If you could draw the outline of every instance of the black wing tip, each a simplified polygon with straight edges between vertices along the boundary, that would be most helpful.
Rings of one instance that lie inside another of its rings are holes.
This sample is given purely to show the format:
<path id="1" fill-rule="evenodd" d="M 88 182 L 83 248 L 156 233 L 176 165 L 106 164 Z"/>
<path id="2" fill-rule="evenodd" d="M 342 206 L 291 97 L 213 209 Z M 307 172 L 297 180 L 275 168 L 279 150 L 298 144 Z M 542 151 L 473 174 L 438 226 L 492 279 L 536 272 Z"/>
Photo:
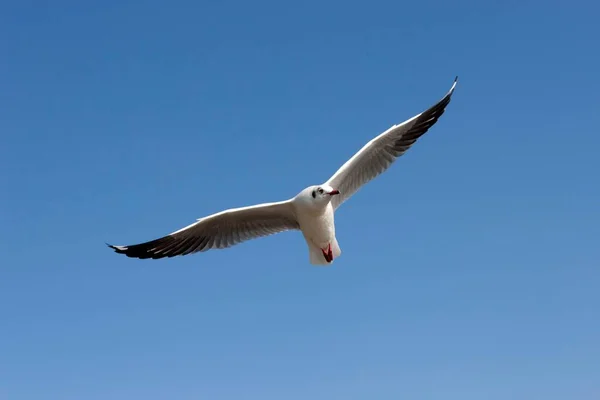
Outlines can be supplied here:
<path id="1" fill-rule="evenodd" d="M 105 243 L 108 247 L 112 249 L 118 254 L 122 254 L 130 258 L 143 259 L 161 259 L 167 257 L 169 258 L 180 255 L 182 254 L 177 252 L 176 253 L 166 254 L 158 253 L 150 251 L 151 245 L 155 242 L 148 242 L 139 245 L 127 246 L 122 246 L 112 245 L 108 243 Z"/>
<path id="2" fill-rule="evenodd" d="M 444 112 L 443 111 L 450 101 L 457 85 L 458 81 L 458 75 L 456 75 L 454 79 L 453 83 L 450 89 L 437 104 L 436 104 L 426 111 L 424 113 L 429 112 L 427 111 L 432 111 L 437 108 L 442 108 L 442 113 Z"/>
<path id="3" fill-rule="evenodd" d="M 447 94 L 447 96 L 451 96 L 453 93 L 455 89 L 458 82 L 458 76 L 459 75 L 455 76 L 453 83 L 451 87 L 451 88 Z"/>
<path id="4" fill-rule="evenodd" d="M 108 243 L 105 242 L 105 243 L 109 248 L 113 249 L 116 253 L 123 254 L 127 254 L 128 247 L 126 246 L 122 246 L 112 245 Z"/>
<path id="5" fill-rule="evenodd" d="M 432 126 L 436 124 L 438 120 L 445 112 L 446 108 L 450 102 L 458 80 L 458 76 L 456 76 L 453 85 L 442 99 L 419 115 L 407 133 L 403 135 L 401 139 L 395 143 L 405 152 L 415 141 L 429 130 Z"/>
<path id="6" fill-rule="evenodd" d="M 108 243 L 105 243 L 108 247 L 112 249 L 118 254 L 123 254 L 128 257 L 133 258 L 144 258 L 139 256 L 141 255 L 139 254 L 133 254 L 136 252 L 132 252 L 129 246 L 122 246 L 112 245 Z"/>

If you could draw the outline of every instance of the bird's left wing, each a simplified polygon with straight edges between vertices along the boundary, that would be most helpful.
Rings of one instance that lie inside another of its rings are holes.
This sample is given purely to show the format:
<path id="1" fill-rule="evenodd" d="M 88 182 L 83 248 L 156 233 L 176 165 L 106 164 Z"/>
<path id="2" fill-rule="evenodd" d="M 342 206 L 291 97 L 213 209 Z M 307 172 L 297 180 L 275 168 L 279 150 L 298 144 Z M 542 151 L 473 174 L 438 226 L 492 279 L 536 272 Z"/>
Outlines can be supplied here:
<path id="1" fill-rule="evenodd" d="M 335 209 L 349 198 L 365 184 L 388 169 L 395 160 L 401 156 L 425 133 L 433 126 L 444 112 L 446 107 L 449 103 L 456 86 L 458 77 L 456 78 L 450 90 L 440 101 L 425 111 L 398 125 L 393 126 L 369 142 L 349 160 L 327 181 L 328 185 L 340 191 L 339 195 L 333 197 L 331 203 Z"/>
<path id="2" fill-rule="evenodd" d="M 188 226 L 161 238 L 140 244 L 125 246 L 108 245 L 116 252 L 130 257 L 144 259 L 150 258 L 155 259 L 184 255 L 207 250 L 227 248 L 245 241 L 289 230 L 300 229 L 297 221 L 291 200 L 281 202 L 268 203 L 247 207 L 226 210 L 200 219 L 196 222 Z"/>

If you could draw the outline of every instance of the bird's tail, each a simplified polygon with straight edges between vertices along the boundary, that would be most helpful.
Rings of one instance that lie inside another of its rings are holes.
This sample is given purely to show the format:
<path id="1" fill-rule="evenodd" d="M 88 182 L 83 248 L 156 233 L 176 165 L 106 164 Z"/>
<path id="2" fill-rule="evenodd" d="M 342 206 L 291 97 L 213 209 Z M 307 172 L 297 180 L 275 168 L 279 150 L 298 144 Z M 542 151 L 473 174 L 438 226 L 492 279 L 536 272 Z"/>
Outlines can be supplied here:
<path id="1" fill-rule="evenodd" d="M 331 241 L 331 251 L 332 259 L 329 261 L 325 254 L 323 250 L 309 241 L 307 242 L 309 249 L 309 253 L 310 263 L 313 265 L 331 265 L 335 259 L 335 258 L 339 257 L 342 253 L 336 238 Z"/>

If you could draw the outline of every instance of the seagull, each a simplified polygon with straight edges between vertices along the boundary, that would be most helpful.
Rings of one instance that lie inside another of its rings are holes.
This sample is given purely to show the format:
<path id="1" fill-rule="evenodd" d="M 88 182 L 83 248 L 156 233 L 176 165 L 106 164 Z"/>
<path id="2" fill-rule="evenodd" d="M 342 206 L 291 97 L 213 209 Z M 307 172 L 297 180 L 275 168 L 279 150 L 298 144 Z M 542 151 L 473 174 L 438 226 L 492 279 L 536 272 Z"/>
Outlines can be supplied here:
<path id="1" fill-rule="evenodd" d="M 344 164 L 323 184 L 310 186 L 304 189 L 294 197 L 288 200 L 230 209 L 201 218 L 191 224 L 164 237 L 143 243 L 125 246 L 106 244 L 117 253 L 140 259 L 161 259 L 167 257 L 181 256 L 213 249 L 224 249 L 246 241 L 286 231 L 300 230 L 308 247 L 310 265 L 330 265 L 342 253 L 336 237 L 334 215 L 337 208 L 359 190 L 365 184 L 384 172 L 436 123 L 445 110 L 450 101 L 458 81 L 456 76 L 451 88 L 441 100 L 425 111 L 397 125 L 393 126 L 370 141 L 365 145 Z"/>

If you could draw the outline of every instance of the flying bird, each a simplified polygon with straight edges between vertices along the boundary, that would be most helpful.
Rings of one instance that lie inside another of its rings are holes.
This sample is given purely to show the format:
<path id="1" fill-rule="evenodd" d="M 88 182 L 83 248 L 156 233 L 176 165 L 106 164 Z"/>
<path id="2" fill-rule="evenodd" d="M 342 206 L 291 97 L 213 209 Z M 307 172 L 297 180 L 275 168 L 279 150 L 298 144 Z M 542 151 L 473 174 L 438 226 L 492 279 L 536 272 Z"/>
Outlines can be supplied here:
<path id="1" fill-rule="evenodd" d="M 450 101 L 457 83 L 458 77 L 456 77 L 451 88 L 441 100 L 425 111 L 397 125 L 393 126 L 366 144 L 331 176 L 325 183 L 307 187 L 291 199 L 239 208 L 230 209 L 199 219 L 192 224 L 161 238 L 139 244 L 125 246 L 107 245 L 117 252 L 133 258 L 146 259 L 158 259 L 195 253 L 215 249 L 223 249 L 253 239 L 291 230 L 300 230 L 307 244 L 310 263 L 314 265 L 329 265 L 342 253 L 335 234 L 334 214 L 338 207 L 368 182 L 385 171 L 437 122 Z"/>

